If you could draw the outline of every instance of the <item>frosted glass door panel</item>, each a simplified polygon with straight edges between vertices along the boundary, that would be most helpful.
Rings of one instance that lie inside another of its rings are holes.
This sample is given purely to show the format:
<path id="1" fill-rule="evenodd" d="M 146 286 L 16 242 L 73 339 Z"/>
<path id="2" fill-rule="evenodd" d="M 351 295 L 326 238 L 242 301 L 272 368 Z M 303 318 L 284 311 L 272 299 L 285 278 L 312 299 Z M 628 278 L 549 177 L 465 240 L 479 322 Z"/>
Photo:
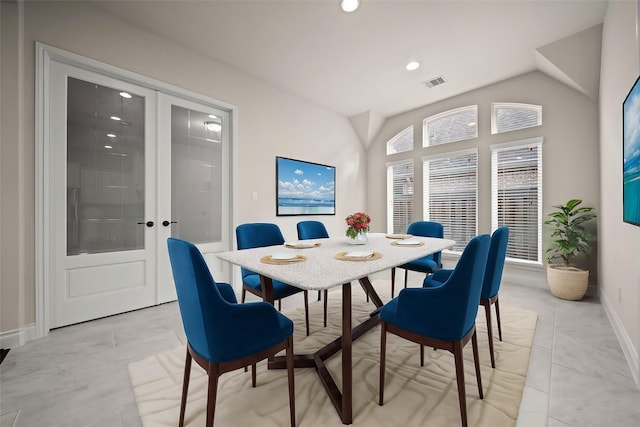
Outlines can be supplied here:
<path id="1" fill-rule="evenodd" d="M 73 78 L 68 78 L 67 105 L 67 255 L 90 254 L 140 249 L 144 248 L 145 228 L 144 222 L 145 208 L 145 102 L 143 97 L 135 95 L 124 95 L 118 90 Z"/>
<path id="2" fill-rule="evenodd" d="M 172 236 L 195 243 L 203 243 L 218 242 L 222 240 L 222 210 L 229 207 L 222 205 L 222 138 L 225 124 L 219 116 L 171 105 L 171 218 L 178 221 L 172 226 Z"/>

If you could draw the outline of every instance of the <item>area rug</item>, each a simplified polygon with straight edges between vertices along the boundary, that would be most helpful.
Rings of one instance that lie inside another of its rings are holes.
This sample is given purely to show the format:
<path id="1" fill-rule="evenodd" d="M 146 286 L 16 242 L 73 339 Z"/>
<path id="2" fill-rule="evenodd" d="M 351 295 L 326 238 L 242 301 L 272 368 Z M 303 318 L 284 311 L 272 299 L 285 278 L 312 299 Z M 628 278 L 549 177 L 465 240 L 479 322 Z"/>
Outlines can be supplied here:
<path id="1" fill-rule="evenodd" d="M 405 426 L 432 426 L 437 427 L 461 425 L 453 356 L 448 351 L 425 349 L 425 366 L 421 367 L 419 361 L 419 346 L 388 333 L 387 354 L 385 404 L 378 406 L 380 329 L 378 325 L 353 344 L 353 425 L 370 427 Z M 501 308 L 503 341 L 497 340 L 497 328 L 494 321 L 496 369 L 491 368 L 483 307 L 479 307 L 477 325 L 484 400 L 479 399 L 470 342 L 464 349 L 465 377 L 469 425 L 480 427 L 515 426 L 526 377 L 537 317 L 537 313 L 504 304 Z M 286 370 L 266 370 L 266 361 L 258 364 L 256 389 L 251 387 L 251 374 L 240 369 L 223 375 L 219 382 L 215 419 L 216 426 L 289 426 L 289 414 Z M 176 426 L 178 422 L 184 362 L 186 348 L 181 346 L 128 365 L 129 373 L 143 427 Z M 322 386 L 314 369 L 295 369 L 296 420 L 299 427 L 342 426 L 341 420 Z M 295 322 L 294 347 L 296 353 L 311 353 L 340 335 L 341 321 L 341 292 L 331 290 L 329 301 L 329 322 L 327 328 L 322 327 L 322 303 L 310 303 L 310 337 L 304 335 L 304 312 L 301 308 L 284 312 Z M 203 370 L 194 363 L 192 369 L 185 424 L 192 427 L 205 425 L 207 379 Z M 353 284 L 353 323 L 366 319 L 374 308 L 373 303 L 367 303 L 359 287 Z M 329 370 L 340 385 L 340 352 L 328 361 Z M 379 280 L 373 283 L 385 302 L 389 299 L 389 280 Z"/>

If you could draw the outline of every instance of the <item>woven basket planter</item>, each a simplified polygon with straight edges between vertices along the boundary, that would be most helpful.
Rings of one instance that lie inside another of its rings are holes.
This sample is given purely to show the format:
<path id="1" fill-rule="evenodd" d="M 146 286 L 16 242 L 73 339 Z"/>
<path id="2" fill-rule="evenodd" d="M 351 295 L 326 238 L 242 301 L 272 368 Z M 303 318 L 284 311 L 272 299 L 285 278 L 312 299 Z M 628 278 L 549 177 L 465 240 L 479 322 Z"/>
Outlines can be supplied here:
<path id="1" fill-rule="evenodd" d="M 566 267 L 562 265 L 548 265 L 547 270 L 547 281 L 552 294 L 557 297 L 568 300 L 581 300 L 586 293 L 588 285 L 589 271 L 581 270 L 574 267 Z"/>

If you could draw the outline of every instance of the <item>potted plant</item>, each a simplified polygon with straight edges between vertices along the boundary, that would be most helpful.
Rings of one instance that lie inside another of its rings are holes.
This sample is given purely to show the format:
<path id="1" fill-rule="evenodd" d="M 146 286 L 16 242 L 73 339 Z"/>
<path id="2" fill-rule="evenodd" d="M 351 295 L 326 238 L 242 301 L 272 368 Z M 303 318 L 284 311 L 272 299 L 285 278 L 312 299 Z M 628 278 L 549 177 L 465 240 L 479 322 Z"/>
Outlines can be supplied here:
<path id="1" fill-rule="evenodd" d="M 546 250 L 548 266 L 547 271 L 547 280 L 552 294 L 557 297 L 570 300 L 579 300 L 583 298 L 586 292 L 588 284 L 589 271 L 581 270 L 572 264 L 576 255 L 590 251 L 589 241 L 593 239 L 593 235 L 585 228 L 585 223 L 596 217 L 592 207 L 581 207 L 582 199 L 571 199 L 564 205 L 552 206 L 558 210 L 548 213 L 549 219 L 544 223 L 553 227 L 551 235 L 553 239 L 551 247 Z M 553 264 L 558 259 L 562 260 L 562 264 Z"/>

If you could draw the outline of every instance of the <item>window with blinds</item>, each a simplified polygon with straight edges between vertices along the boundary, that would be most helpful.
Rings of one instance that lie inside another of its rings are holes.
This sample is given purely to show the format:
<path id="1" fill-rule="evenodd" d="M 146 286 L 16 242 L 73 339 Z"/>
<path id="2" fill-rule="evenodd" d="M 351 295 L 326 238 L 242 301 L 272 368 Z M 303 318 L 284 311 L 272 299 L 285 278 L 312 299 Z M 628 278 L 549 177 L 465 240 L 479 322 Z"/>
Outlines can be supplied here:
<path id="1" fill-rule="evenodd" d="M 443 156 L 431 156 L 423 158 L 424 196 L 424 220 L 435 221 L 443 225 L 445 238 L 456 240 L 456 245 L 450 249 L 461 253 L 468 242 L 477 234 L 477 170 L 478 154 L 477 149 L 453 152 Z"/>
<path id="2" fill-rule="evenodd" d="M 478 110 L 477 105 L 472 105 L 444 112 L 424 119 L 423 124 L 423 147 L 439 145 L 464 140 L 478 138 L 477 124 L 478 118 Z"/>
<path id="3" fill-rule="evenodd" d="M 387 155 L 399 153 L 413 150 L 413 125 L 400 132 L 387 142 Z"/>
<path id="4" fill-rule="evenodd" d="M 542 137 L 527 140 L 492 146 L 492 229 L 502 226 L 508 226 L 510 232 L 507 253 L 507 257 L 516 260 L 541 264 L 542 256 L 541 244 L 542 240 Z"/>
<path id="5" fill-rule="evenodd" d="M 414 203 L 413 199 L 414 193 L 414 166 L 413 161 L 407 161 L 387 165 L 387 198 L 388 202 L 387 215 L 388 220 L 387 229 L 389 233 L 405 233 L 407 228 L 413 217 L 413 209 Z"/>
<path id="6" fill-rule="evenodd" d="M 538 126 L 542 125 L 542 106 L 538 105 L 525 104 L 521 103 L 492 103 L 491 126 L 491 132 L 494 134 Z"/>

